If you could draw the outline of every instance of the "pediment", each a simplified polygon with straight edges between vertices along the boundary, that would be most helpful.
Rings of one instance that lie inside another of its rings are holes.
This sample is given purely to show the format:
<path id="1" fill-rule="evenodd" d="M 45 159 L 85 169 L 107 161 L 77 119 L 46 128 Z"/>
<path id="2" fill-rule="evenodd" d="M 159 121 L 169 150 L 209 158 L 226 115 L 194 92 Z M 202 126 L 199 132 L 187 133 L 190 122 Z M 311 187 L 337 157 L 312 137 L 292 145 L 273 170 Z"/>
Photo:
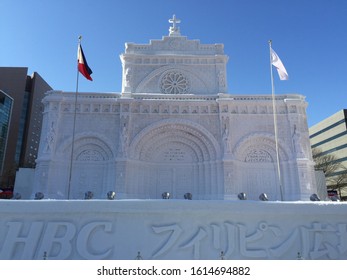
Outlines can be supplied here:
<path id="1" fill-rule="evenodd" d="M 191 71 L 186 67 L 179 66 L 179 67 L 165 66 L 153 71 L 140 82 L 135 91 L 137 93 L 149 93 L 172 94 L 205 94 L 212 93 L 210 87 L 195 73 Z"/>

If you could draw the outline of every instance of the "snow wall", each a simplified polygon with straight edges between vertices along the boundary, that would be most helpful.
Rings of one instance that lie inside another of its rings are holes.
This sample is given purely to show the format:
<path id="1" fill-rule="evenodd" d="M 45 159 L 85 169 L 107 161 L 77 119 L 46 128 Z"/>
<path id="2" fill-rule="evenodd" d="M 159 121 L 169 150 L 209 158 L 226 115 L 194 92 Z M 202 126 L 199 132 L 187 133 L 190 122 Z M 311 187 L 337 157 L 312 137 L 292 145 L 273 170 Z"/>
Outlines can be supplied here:
<path id="1" fill-rule="evenodd" d="M 162 200 L 0 200 L 0 259 L 137 259 L 190 259 L 207 259 L 214 260 L 222 258 L 227 259 L 296 259 L 299 253 L 303 259 L 347 259 L 347 203 L 337 202 L 291 202 L 249 201 L 218 201 Z"/>

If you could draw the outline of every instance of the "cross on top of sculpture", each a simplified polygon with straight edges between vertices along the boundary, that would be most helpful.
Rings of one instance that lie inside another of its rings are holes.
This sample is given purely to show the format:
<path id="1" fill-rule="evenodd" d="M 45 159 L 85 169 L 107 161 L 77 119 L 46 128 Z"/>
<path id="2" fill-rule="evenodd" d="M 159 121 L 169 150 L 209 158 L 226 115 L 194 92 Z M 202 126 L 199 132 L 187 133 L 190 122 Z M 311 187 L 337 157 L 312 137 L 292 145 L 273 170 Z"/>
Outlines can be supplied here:
<path id="1" fill-rule="evenodd" d="M 169 31 L 169 36 L 178 36 L 182 35 L 180 33 L 180 28 L 176 25 L 182 21 L 178 19 L 177 20 L 175 15 L 173 15 L 172 19 L 168 19 L 169 23 L 172 23 L 172 26 L 170 26 Z"/>

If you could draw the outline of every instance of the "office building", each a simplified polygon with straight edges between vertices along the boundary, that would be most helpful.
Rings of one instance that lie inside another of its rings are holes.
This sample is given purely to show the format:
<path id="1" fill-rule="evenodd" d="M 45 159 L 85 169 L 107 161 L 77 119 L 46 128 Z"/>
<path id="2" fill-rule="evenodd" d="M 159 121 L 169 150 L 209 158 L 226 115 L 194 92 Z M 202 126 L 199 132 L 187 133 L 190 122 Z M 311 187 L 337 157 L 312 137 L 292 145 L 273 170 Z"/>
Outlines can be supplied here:
<path id="1" fill-rule="evenodd" d="M 343 109 L 313 126 L 309 128 L 311 147 L 313 150 L 313 154 L 318 157 L 325 157 L 329 162 L 327 163 L 333 165 L 331 169 L 326 174 L 326 181 L 328 190 L 339 188 L 341 188 L 341 193 L 342 199 L 347 196 L 347 129 L 347 109 Z M 322 165 L 317 168 L 324 168 Z"/>
<path id="2" fill-rule="evenodd" d="M 27 73 L 29 68 L 25 67 L 0 67 L 0 91 L 4 94 L 7 106 L 8 108 L 9 99 L 12 100 L 12 110 L 6 112 L 11 115 L 8 117 L 9 121 L 9 128 L 7 132 L 7 143 L 3 148 L 3 164 L 0 175 L 0 188 L 13 188 L 16 169 L 19 167 L 34 167 L 38 149 L 39 141 L 41 133 L 42 113 L 42 105 L 41 101 L 45 92 L 52 89 L 36 71 L 30 77 Z"/>

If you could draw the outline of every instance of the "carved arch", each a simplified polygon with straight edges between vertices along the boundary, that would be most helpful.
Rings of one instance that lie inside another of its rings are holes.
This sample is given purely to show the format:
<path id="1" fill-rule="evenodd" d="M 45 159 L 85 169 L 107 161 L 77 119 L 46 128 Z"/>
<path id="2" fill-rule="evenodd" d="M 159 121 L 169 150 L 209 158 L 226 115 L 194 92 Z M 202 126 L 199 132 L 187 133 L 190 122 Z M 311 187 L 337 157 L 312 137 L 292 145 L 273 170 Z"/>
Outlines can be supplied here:
<path id="1" fill-rule="evenodd" d="M 276 159 L 276 148 L 275 144 L 274 135 L 269 133 L 251 133 L 240 139 L 233 149 L 232 153 L 234 158 L 240 161 L 247 162 L 249 161 L 256 162 L 256 158 L 257 156 L 260 162 L 274 162 Z M 281 161 L 287 161 L 291 152 L 287 147 L 279 143 L 279 156 Z M 254 161 L 251 161 L 252 153 L 254 153 Z"/>
<path id="2" fill-rule="evenodd" d="M 96 161 L 108 161 L 114 159 L 114 154 L 108 141 L 99 135 L 91 133 L 83 133 L 75 135 L 74 151 L 73 160 L 83 161 L 87 160 Z M 60 147 L 57 151 L 57 156 L 66 158 L 71 153 L 71 149 L 72 137 L 64 141 Z"/>
<path id="3" fill-rule="evenodd" d="M 170 119 L 157 122 L 148 126 L 138 133 L 130 144 L 129 153 L 130 158 L 140 160 L 149 160 L 153 159 L 153 154 L 166 144 L 183 145 L 189 150 L 194 161 L 199 162 L 210 161 L 219 159 L 221 156 L 221 148 L 217 141 L 211 133 L 201 125 L 187 120 L 177 119 Z"/>

